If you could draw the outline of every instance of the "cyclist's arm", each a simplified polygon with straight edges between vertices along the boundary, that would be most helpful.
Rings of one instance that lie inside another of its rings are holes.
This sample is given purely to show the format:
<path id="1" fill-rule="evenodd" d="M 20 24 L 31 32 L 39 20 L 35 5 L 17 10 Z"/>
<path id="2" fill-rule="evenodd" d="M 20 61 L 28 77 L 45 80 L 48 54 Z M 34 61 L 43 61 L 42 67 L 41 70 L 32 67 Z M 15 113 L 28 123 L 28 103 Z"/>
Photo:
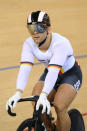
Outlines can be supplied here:
<path id="1" fill-rule="evenodd" d="M 48 94 L 50 93 L 54 86 L 58 77 L 58 75 L 62 66 L 63 66 L 67 58 L 67 51 L 66 47 L 63 46 L 65 45 L 60 45 L 57 47 L 56 45 L 55 50 L 53 56 L 51 59 L 51 60 L 48 66 L 48 73 L 45 80 L 43 90 L 42 91 Z"/>
<path id="2" fill-rule="evenodd" d="M 23 46 L 23 48 L 21 57 L 21 61 L 20 65 L 21 63 L 20 67 L 17 79 L 16 88 L 18 90 L 21 92 L 23 92 L 27 84 L 28 78 L 34 62 L 34 57 L 30 46 L 25 42 Z"/>

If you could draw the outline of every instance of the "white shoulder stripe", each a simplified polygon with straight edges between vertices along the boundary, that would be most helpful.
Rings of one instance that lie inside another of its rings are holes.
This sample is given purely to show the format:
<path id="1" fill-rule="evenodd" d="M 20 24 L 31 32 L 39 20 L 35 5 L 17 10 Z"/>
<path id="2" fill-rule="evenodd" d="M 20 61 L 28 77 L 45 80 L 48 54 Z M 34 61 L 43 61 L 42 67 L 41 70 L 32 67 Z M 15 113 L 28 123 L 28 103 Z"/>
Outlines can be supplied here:
<path id="1" fill-rule="evenodd" d="M 43 20 L 43 18 L 46 13 L 45 12 L 41 12 L 39 13 L 38 22 L 42 22 Z"/>
<path id="2" fill-rule="evenodd" d="M 31 23 L 32 22 L 31 17 L 31 13 L 28 17 L 28 23 Z"/>

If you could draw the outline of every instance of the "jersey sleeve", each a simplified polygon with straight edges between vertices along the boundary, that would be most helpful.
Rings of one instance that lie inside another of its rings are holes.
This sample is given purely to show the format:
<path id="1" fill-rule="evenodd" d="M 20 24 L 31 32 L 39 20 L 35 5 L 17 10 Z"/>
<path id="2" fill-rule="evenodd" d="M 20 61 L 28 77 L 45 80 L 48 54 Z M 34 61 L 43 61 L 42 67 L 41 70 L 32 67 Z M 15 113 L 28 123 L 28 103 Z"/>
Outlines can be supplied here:
<path id="1" fill-rule="evenodd" d="M 50 93 L 54 86 L 58 77 L 58 75 L 61 69 L 67 58 L 67 48 L 65 47 L 66 46 L 61 43 L 60 45 L 56 46 L 55 45 L 53 52 L 54 50 L 53 55 L 48 66 L 48 73 L 45 80 L 43 90 L 42 91 L 47 93 L 48 95 Z"/>
<path id="2" fill-rule="evenodd" d="M 34 57 L 31 45 L 26 41 L 25 40 L 23 47 L 21 57 L 21 64 L 26 64 L 32 66 L 34 62 Z"/>
<path id="3" fill-rule="evenodd" d="M 16 89 L 18 89 L 24 91 L 25 88 L 27 84 L 30 72 L 32 67 L 28 65 L 24 64 L 22 65 L 21 65 L 19 70 L 16 84 Z"/>
<path id="4" fill-rule="evenodd" d="M 27 84 L 30 72 L 32 68 L 34 61 L 34 57 L 30 46 L 25 42 L 23 46 L 21 58 L 21 62 L 19 63 L 21 64 L 20 67 L 17 79 L 16 85 L 16 89 L 20 89 L 20 90 L 24 91 L 25 88 Z"/>

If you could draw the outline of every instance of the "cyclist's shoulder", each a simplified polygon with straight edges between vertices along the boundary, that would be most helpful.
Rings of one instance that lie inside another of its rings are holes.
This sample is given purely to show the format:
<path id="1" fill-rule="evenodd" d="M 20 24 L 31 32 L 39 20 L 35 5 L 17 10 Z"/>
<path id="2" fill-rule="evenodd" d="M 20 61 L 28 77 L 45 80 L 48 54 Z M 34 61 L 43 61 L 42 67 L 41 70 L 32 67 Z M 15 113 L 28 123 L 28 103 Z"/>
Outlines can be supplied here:
<path id="1" fill-rule="evenodd" d="M 71 44 L 69 40 L 70 39 L 68 39 L 65 37 L 57 33 L 52 33 L 52 42 L 53 44 L 51 45 L 56 46 L 60 46 L 58 45 L 63 46 L 70 46 Z"/>
<path id="2" fill-rule="evenodd" d="M 30 43 L 33 43 L 32 37 L 28 37 L 24 42 L 24 45 L 28 45 L 28 46 L 32 44 Z"/>
<path id="3" fill-rule="evenodd" d="M 54 39 L 65 40 L 65 41 L 69 41 L 68 38 L 67 38 L 64 36 L 60 34 L 53 32 L 52 31 L 52 36 Z"/>
<path id="4" fill-rule="evenodd" d="M 24 42 L 23 44 L 23 48 L 27 48 L 27 49 L 31 48 L 32 49 L 33 44 L 34 46 L 33 42 L 34 44 L 32 37 L 28 37 Z"/>

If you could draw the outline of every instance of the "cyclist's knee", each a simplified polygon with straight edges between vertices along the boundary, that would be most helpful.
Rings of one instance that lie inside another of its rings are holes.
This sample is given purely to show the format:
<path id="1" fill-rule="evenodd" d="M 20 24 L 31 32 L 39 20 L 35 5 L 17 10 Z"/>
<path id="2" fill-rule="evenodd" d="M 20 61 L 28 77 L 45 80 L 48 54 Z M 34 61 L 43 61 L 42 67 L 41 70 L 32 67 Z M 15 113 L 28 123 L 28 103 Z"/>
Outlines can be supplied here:
<path id="1" fill-rule="evenodd" d="M 34 96 L 35 95 L 40 95 L 41 92 L 44 84 L 44 82 L 37 82 L 34 87 L 32 91 L 32 95 Z"/>
<path id="2" fill-rule="evenodd" d="M 52 103 L 54 100 L 55 95 L 56 93 L 54 89 L 53 89 L 48 96 L 48 100 Z"/>
<path id="3" fill-rule="evenodd" d="M 53 103 L 55 109 L 57 113 L 60 113 L 66 110 L 67 110 L 67 108 L 64 104 L 59 101 L 55 101 L 55 99 Z"/>
<path id="4" fill-rule="evenodd" d="M 42 90 L 44 82 L 37 82 L 33 88 L 32 92 L 32 96 L 38 95 L 39 96 Z M 33 107 L 35 106 L 35 102 L 31 102 Z"/>

